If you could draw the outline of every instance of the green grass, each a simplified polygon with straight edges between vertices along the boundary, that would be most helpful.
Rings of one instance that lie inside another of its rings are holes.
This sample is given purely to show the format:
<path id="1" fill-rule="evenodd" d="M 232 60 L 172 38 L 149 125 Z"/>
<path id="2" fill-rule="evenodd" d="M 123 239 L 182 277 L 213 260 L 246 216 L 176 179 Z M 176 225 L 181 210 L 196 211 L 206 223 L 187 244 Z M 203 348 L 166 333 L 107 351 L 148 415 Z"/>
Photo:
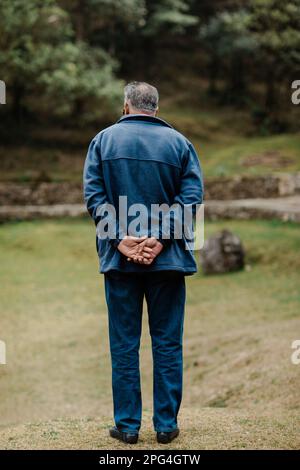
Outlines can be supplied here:
<path id="1" fill-rule="evenodd" d="M 2 432 L 0 447 L 9 448 L 31 447 L 106 448 L 123 447 L 107 438 L 107 428 L 112 421 L 111 414 L 110 365 L 107 330 L 107 318 L 102 277 L 97 274 L 98 262 L 96 257 L 93 224 L 87 219 L 40 221 L 4 224 L 0 227 L 1 294 L 1 322 L 0 337 L 7 344 L 7 366 L 0 366 L 0 423 Z M 226 226 L 241 236 L 247 252 L 247 266 L 244 272 L 205 277 L 200 273 L 187 279 L 187 303 L 185 325 L 185 389 L 180 422 L 183 431 L 182 436 L 172 447 L 189 448 L 299 447 L 300 428 L 299 367 L 290 362 L 292 340 L 299 339 L 300 323 L 300 259 L 298 255 L 300 248 L 299 225 L 268 221 L 231 221 L 206 224 L 206 236 Z M 151 350 L 145 311 L 141 354 L 144 414 L 141 448 L 155 448 L 151 426 L 152 395 Z M 194 430 L 193 440 L 189 440 L 190 430 Z"/>
<path id="2" fill-rule="evenodd" d="M 275 173 L 279 171 L 295 172 L 300 170 L 300 135 L 294 135 L 284 134 L 284 135 L 268 137 L 252 137 L 237 139 L 228 144 L 221 143 L 215 144 L 202 144 L 197 140 L 199 155 L 203 155 L 204 164 L 203 165 L 204 174 L 208 177 L 212 176 L 231 176 L 236 174 L 255 175 L 260 175 L 268 173 Z M 251 156 L 264 154 L 266 152 L 276 152 L 281 156 L 288 159 L 289 163 L 282 168 L 278 167 L 274 168 L 264 163 L 245 167 L 242 162 Z"/>
<path id="3" fill-rule="evenodd" d="M 162 113 L 164 117 L 172 123 L 193 142 L 200 157 L 205 177 L 228 176 L 241 174 L 250 175 L 259 175 L 267 173 L 275 173 L 279 171 L 285 171 L 289 172 L 300 171 L 300 134 L 283 134 L 271 136 L 255 136 L 248 116 L 244 112 L 227 109 L 210 109 L 206 111 L 193 110 L 183 108 L 179 113 L 177 108 L 171 108 Z M 277 164 L 267 164 L 262 157 L 262 162 L 251 166 L 245 166 L 244 161 L 249 157 L 263 154 L 266 152 L 275 152 L 282 160 Z"/>

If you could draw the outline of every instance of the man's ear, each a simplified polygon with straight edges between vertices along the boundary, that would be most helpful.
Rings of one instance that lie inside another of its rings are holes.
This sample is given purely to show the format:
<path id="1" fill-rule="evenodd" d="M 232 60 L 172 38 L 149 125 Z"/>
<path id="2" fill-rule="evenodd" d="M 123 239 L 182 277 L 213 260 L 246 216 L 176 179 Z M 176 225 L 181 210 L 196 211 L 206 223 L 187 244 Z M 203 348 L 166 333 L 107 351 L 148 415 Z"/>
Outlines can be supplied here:
<path id="1" fill-rule="evenodd" d="M 123 109 L 123 115 L 127 115 L 130 114 L 129 106 L 128 103 L 125 103 Z"/>
<path id="2" fill-rule="evenodd" d="M 159 106 L 155 112 L 155 116 L 157 116 L 159 112 Z"/>

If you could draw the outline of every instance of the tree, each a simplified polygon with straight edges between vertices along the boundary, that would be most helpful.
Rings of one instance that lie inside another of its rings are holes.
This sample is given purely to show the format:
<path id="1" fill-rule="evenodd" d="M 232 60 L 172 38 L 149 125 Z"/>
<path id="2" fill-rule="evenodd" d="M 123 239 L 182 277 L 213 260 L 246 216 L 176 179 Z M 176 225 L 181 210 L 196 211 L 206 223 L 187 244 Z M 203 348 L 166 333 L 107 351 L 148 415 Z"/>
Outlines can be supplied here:
<path id="1" fill-rule="evenodd" d="M 275 86 L 283 81 L 290 87 L 294 75 L 300 72 L 300 0 L 289 0 L 285 1 L 277 0 L 254 0 L 251 5 L 250 10 L 251 19 L 249 25 L 249 29 L 258 46 L 258 55 L 257 59 L 260 66 L 266 86 L 266 94 L 265 103 L 266 107 L 270 112 L 274 109 L 277 102 L 278 91 Z"/>
<path id="2" fill-rule="evenodd" d="M 169 32 L 173 34 L 180 34 L 184 33 L 187 27 L 194 25 L 198 22 L 198 18 L 195 16 L 190 14 L 190 4 L 185 0 L 147 0 L 146 4 L 147 6 L 147 12 L 146 21 L 144 29 L 144 34 L 155 35 L 163 31 L 164 33 Z"/>
<path id="3" fill-rule="evenodd" d="M 146 13 L 145 0 L 117 0 L 113 1 L 109 0 L 59 0 L 60 5 L 69 12 L 77 41 L 84 41 L 93 46 L 101 46 L 107 49 L 110 54 L 115 55 L 119 42 L 123 41 L 127 34 L 144 25 L 144 18 Z"/>
<path id="4" fill-rule="evenodd" d="M 12 100 L 12 110 L 14 118 L 20 121 L 24 113 L 32 112 L 39 113 L 44 111 L 49 115 L 67 117 L 80 111 L 82 120 L 94 119 L 96 111 L 98 119 L 107 113 L 101 105 L 105 104 L 105 110 L 109 109 L 114 112 L 116 104 L 116 96 L 120 97 L 122 82 L 115 78 L 114 73 L 117 64 L 101 48 L 90 48 L 86 43 L 79 41 L 74 41 L 74 33 L 68 14 L 53 0 L 45 0 L 41 2 L 37 0 L 1 0 L 0 7 L 0 67 Z"/>
<path id="5" fill-rule="evenodd" d="M 192 27 L 198 23 L 198 17 L 194 15 L 190 14 L 190 9 L 189 0 L 145 0 L 146 12 L 143 19 L 139 24 L 135 31 L 127 35 L 125 43 L 123 38 L 120 48 L 121 52 L 120 58 L 123 64 L 123 69 L 125 73 L 129 73 L 134 68 L 138 76 L 145 76 L 152 80 L 156 80 L 158 70 L 161 79 L 164 70 L 169 66 L 176 69 L 176 50 L 187 33 L 188 29 Z M 121 46 L 126 43 L 126 48 Z"/>
<path id="6" fill-rule="evenodd" d="M 211 18 L 209 22 L 201 26 L 200 31 L 200 40 L 208 52 L 209 62 L 209 75 L 210 83 L 209 88 L 210 94 L 214 95 L 217 93 L 216 80 L 220 74 L 220 70 L 224 70 L 228 85 L 226 91 L 227 101 L 239 104 L 243 103 L 246 96 L 247 88 L 247 79 L 248 75 L 245 70 L 245 63 L 253 54 L 257 48 L 257 43 L 250 33 L 249 26 L 251 19 L 249 12 L 243 9 L 235 12 L 221 12 Z"/>

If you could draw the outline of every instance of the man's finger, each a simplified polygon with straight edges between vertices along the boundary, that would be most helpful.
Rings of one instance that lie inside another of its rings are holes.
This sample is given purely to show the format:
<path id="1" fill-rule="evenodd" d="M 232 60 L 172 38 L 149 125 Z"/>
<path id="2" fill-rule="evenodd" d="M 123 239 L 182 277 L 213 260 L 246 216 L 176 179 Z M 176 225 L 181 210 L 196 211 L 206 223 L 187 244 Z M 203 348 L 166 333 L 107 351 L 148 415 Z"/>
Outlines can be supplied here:
<path id="1" fill-rule="evenodd" d="M 136 257 L 134 260 L 135 263 L 140 264 L 150 265 L 153 261 L 154 258 L 146 259 L 148 258 L 142 257 Z"/>
<path id="2" fill-rule="evenodd" d="M 124 237 L 127 239 L 129 239 L 135 242 L 140 243 L 146 240 L 147 238 L 147 236 L 139 237 L 129 236 Z"/>
<path id="3" fill-rule="evenodd" d="M 140 259 L 141 258 L 145 258 L 149 259 L 154 257 L 153 254 L 149 253 L 148 253 L 143 252 L 139 254 Z"/>
<path id="4" fill-rule="evenodd" d="M 149 265 L 153 262 L 154 258 L 149 259 L 145 259 L 144 257 L 143 264 Z"/>
<path id="5" fill-rule="evenodd" d="M 144 252 L 144 249 L 146 246 L 147 239 L 142 242 L 138 244 L 137 245 L 137 251 L 140 255 L 143 250 Z"/>
<path id="6" fill-rule="evenodd" d="M 152 248 L 151 248 L 146 245 L 142 248 L 144 254 L 145 253 L 153 254 L 153 252 Z"/>

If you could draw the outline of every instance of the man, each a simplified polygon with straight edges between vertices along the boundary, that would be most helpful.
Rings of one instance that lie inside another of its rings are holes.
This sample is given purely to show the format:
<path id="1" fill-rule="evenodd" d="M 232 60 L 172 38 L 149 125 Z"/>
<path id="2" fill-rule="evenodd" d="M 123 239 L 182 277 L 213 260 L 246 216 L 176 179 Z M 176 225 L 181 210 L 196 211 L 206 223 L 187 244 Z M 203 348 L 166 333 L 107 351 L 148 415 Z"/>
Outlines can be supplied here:
<path id="1" fill-rule="evenodd" d="M 142 318 L 143 299 L 146 299 L 152 345 L 154 381 L 153 386 L 154 411 L 153 422 L 159 443 L 170 443 L 179 433 L 177 418 L 182 396 L 182 343 L 185 296 L 185 275 L 196 273 L 196 263 L 192 252 L 186 242 L 185 236 L 177 237 L 175 228 L 183 222 L 178 214 L 162 213 L 154 221 L 150 214 L 153 205 L 188 207 L 195 213 L 195 207 L 202 202 L 203 188 L 199 160 L 192 144 L 164 120 L 158 118 L 158 93 L 155 87 L 143 82 L 132 82 L 125 87 L 125 98 L 123 116 L 113 125 L 100 132 L 92 141 L 89 148 L 84 169 L 84 191 L 87 208 L 98 228 L 115 220 L 115 229 L 97 237 L 97 249 L 101 262 L 101 271 L 105 277 L 105 290 L 108 309 L 115 427 L 110 430 L 111 437 L 130 443 L 137 443 L 141 421 L 141 397 L 139 363 L 139 352 Z M 141 223 L 141 231 L 132 233 L 128 228 L 137 204 L 148 211 Z M 119 201 L 125 197 L 128 209 L 125 217 Z M 155 226 L 154 231 L 149 229 L 149 220 Z M 168 223 L 163 223 L 168 216 Z"/>

